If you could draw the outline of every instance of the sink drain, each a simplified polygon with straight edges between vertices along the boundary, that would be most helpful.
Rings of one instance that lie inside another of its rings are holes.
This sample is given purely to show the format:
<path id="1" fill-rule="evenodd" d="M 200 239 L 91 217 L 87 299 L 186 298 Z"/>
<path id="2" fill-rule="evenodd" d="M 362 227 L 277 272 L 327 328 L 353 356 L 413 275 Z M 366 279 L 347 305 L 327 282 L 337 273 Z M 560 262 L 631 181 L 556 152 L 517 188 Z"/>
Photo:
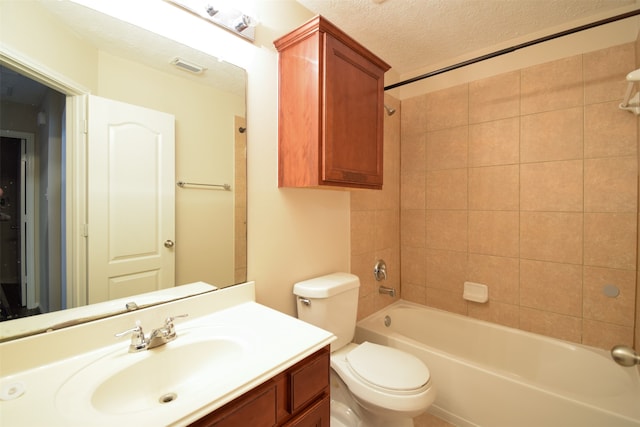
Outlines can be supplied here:
<path id="1" fill-rule="evenodd" d="M 163 404 L 169 403 L 172 402 L 177 399 L 177 394 L 175 393 L 168 393 L 163 395 L 159 398 L 159 402 Z"/>

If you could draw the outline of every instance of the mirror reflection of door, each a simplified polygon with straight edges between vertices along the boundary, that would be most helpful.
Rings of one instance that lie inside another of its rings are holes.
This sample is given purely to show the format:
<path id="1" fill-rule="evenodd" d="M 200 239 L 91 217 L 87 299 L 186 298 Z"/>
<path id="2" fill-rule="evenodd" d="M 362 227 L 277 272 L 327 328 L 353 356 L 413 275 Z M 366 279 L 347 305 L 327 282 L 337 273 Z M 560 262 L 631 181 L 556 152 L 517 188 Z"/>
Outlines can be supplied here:
<path id="1" fill-rule="evenodd" d="M 0 223 L 0 321 L 8 320 L 68 308 L 72 290 L 67 288 L 67 264 L 66 229 L 75 225 L 66 223 L 66 164 L 66 96 L 10 69 L 0 66 L 1 103 L 0 108 L 0 132 L 2 137 L 0 159 L 0 212 L 2 216 Z M 156 192 L 156 199 L 148 206 L 155 206 L 162 201 L 166 213 L 147 214 L 146 218 L 158 217 L 171 228 L 161 235 L 155 230 L 154 240 L 161 239 L 162 246 L 152 251 L 142 244 L 143 228 L 153 223 L 131 210 L 114 217 L 125 227 L 117 227 L 130 239 L 117 241 L 121 244 L 117 265 L 123 265 L 123 258 L 133 258 L 130 253 L 123 254 L 122 245 L 126 245 L 125 252 L 138 248 L 138 271 L 127 270 L 127 282 L 116 273 L 99 281 L 93 276 L 94 283 L 110 283 L 110 287 L 87 289 L 85 303 L 134 294 L 175 285 L 174 248 L 164 246 L 165 240 L 174 240 L 174 121 L 172 115 L 169 119 L 169 151 L 157 152 L 155 156 L 146 156 L 144 145 L 138 145 L 138 153 L 128 152 L 122 160 L 112 159 L 111 166 L 119 163 L 124 169 L 111 177 L 128 175 L 133 184 L 126 187 L 141 192 L 143 182 L 138 177 L 149 177 L 150 169 L 145 176 L 138 160 L 161 159 L 169 163 L 149 167 L 158 167 L 155 177 L 163 177 L 161 193 Z M 163 255 L 163 271 L 156 270 L 154 256 L 151 252 Z M 113 286 L 118 282 L 132 286 Z M 97 164 L 104 164 L 105 156 Z M 132 202 L 139 202 L 140 198 L 134 198 Z M 170 116 L 159 112 L 162 117 Z"/>
<path id="2" fill-rule="evenodd" d="M 171 287 L 175 285 L 175 156 L 174 115 L 95 96 L 89 96 L 88 162 L 88 225 L 87 229 L 88 249 L 88 300 L 91 304 Z"/>
<path id="3" fill-rule="evenodd" d="M 2 137 L 0 160 L 0 212 L 2 216 L 0 223 L 0 321 L 66 308 L 64 257 L 65 251 L 63 235 L 64 223 L 64 214 L 62 177 L 64 172 L 64 128 L 65 96 L 51 88 L 29 79 L 5 67 L 0 67 L 1 102 L 0 109 L 0 129 Z"/>

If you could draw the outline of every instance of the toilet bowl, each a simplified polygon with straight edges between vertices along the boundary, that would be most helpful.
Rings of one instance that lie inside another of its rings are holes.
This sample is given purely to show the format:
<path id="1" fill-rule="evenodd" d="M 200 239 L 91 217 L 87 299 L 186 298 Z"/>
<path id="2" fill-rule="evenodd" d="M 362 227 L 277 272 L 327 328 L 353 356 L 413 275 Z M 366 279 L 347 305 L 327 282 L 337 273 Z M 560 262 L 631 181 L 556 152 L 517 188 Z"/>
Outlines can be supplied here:
<path id="1" fill-rule="evenodd" d="M 360 344 L 349 344 L 331 354 L 331 367 L 345 383 L 355 400 L 364 408 L 380 417 L 389 418 L 412 418 L 421 414 L 429 407 L 435 398 L 435 390 L 432 386 L 429 370 L 420 359 L 412 355 L 393 348 L 367 342 Z"/>
<path id="2" fill-rule="evenodd" d="M 355 331 L 359 282 L 358 277 L 347 273 L 335 273 L 294 284 L 294 293 L 297 297 L 298 318 L 331 332 L 338 338 L 331 344 L 332 392 L 332 424 L 341 427 L 413 427 L 412 418 L 425 412 L 435 399 L 435 392 L 427 366 L 417 357 L 397 349 L 367 342 L 357 344 L 352 342 Z"/>

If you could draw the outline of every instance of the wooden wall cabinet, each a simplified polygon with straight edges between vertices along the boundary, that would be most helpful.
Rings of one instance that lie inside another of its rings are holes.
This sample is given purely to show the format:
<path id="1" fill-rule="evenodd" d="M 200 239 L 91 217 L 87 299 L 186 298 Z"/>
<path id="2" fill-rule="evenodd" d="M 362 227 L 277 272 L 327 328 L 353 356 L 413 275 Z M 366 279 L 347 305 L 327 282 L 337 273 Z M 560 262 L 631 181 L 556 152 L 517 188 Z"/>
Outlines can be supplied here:
<path id="1" fill-rule="evenodd" d="M 381 189 L 383 182 L 383 149 L 384 73 L 391 67 L 321 16 L 317 17 L 273 42 L 279 53 L 279 187 L 306 187 L 333 186 Z"/>
<path id="2" fill-rule="evenodd" d="M 327 346 L 301 361 L 287 370 L 190 425 L 190 427 L 272 427 L 276 426 L 291 427 L 330 427 L 330 392 L 329 385 L 330 347 Z"/>

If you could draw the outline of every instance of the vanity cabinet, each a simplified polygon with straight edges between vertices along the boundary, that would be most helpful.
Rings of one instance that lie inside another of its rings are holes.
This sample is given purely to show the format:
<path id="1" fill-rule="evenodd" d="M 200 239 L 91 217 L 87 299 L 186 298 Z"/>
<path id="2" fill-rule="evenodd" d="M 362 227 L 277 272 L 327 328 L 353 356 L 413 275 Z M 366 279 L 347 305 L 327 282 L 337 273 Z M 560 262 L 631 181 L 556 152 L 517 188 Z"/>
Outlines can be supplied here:
<path id="1" fill-rule="evenodd" d="M 293 31 L 273 42 L 279 53 L 279 187 L 313 187 L 332 186 L 381 189 L 383 182 L 383 147 L 384 73 L 391 67 L 320 15 Z"/>
<path id="2" fill-rule="evenodd" d="M 274 426 L 293 427 L 329 427 L 330 417 L 329 363 L 330 347 L 328 346 L 313 354 L 281 373 L 222 407 L 191 424 L 192 427 L 270 427 Z"/>

